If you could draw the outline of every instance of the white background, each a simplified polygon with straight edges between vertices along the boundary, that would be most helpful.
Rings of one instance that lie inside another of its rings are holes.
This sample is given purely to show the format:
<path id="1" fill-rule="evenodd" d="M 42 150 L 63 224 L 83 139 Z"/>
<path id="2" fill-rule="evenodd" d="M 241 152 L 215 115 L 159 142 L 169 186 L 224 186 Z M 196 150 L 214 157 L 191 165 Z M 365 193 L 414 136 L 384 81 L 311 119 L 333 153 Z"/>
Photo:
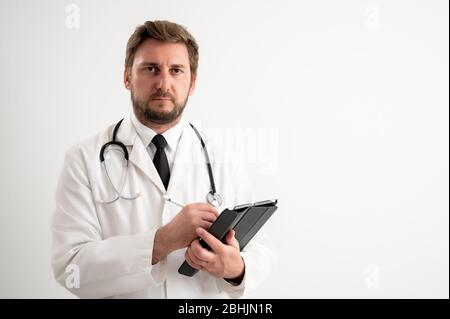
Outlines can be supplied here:
<path id="1" fill-rule="evenodd" d="M 449 152 L 448 1 L 331 1 L 199 1 L 28 1 L 2 0 L 0 4 L 1 65 L 0 124 L 1 135 L 0 298 L 62 298 L 73 297 L 54 281 L 50 265 L 50 222 L 54 207 L 54 194 L 65 151 L 76 142 L 99 132 L 131 111 L 128 91 L 123 88 L 122 80 L 126 41 L 137 25 L 147 20 L 166 19 L 185 25 L 196 38 L 200 46 L 199 78 L 196 91 L 188 103 L 186 118 L 229 136 L 245 133 L 243 140 L 251 151 L 243 154 L 259 199 L 278 197 L 279 209 L 265 227 L 277 246 L 278 261 L 270 278 L 252 297 L 277 298 L 449 298 Z M 79 8 L 79 28 L 67 18 Z"/>

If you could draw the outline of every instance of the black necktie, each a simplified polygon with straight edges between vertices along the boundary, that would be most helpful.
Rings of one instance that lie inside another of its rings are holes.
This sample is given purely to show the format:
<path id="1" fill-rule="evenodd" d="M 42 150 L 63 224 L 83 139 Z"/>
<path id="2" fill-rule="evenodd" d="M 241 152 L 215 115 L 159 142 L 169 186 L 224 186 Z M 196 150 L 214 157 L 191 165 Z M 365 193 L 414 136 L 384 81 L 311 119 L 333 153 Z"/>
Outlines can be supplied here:
<path id="1" fill-rule="evenodd" d="M 152 139 L 152 143 L 156 146 L 156 152 L 153 161 L 154 164 L 167 191 L 168 183 L 169 185 L 170 173 L 169 166 L 166 154 L 164 150 L 167 145 L 167 141 L 165 139 L 162 135 L 158 134 Z"/>

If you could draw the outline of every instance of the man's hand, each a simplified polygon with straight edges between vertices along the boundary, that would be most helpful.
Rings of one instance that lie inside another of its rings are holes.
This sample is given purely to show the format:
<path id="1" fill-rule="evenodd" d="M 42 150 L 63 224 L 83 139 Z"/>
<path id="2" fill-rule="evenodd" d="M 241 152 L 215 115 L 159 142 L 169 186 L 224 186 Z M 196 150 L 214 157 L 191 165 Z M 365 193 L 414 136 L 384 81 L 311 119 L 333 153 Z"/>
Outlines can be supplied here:
<path id="1" fill-rule="evenodd" d="M 189 246 L 198 236 L 196 233 L 196 228 L 208 229 L 216 219 L 218 215 L 217 209 L 205 203 L 193 203 L 185 206 L 182 209 L 170 222 L 158 230 L 155 235 L 152 259 L 152 264 L 156 263 L 173 251 L 179 249 Z"/>
<path id="2" fill-rule="evenodd" d="M 201 238 L 208 244 L 212 251 L 207 250 L 201 246 L 198 239 L 194 240 L 185 253 L 185 258 L 189 265 L 196 269 L 202 270 L 206 271 L 215 277 L 227 279 L 232 281 L 236 279 L 242 279 L 245 271 L 245 265 L 240 253 L 239 244 L 235 237 L 235 230 L 230 230 L 225 237 L 226 244 L 224 244 L 208 232 L 201 228 L 197 228 L 197 235 Z"/>

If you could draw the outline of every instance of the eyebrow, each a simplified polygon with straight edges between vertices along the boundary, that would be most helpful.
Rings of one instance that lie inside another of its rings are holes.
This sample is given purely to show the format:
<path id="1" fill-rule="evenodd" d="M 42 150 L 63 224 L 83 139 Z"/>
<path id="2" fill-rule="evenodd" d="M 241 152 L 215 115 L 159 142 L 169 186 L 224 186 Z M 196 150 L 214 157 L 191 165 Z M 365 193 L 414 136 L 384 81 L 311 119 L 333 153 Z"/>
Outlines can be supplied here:
<path id="1" fill-rule="evenodd" d="M 143 62 L 138 65 L 145 66 L 153 66 L 160 67 L 160 64 L 159 64 L 155 62 Z M 171 64 L 170 67 L 175 68 L 186 68 L 186 66 L 182 64 Z"/>

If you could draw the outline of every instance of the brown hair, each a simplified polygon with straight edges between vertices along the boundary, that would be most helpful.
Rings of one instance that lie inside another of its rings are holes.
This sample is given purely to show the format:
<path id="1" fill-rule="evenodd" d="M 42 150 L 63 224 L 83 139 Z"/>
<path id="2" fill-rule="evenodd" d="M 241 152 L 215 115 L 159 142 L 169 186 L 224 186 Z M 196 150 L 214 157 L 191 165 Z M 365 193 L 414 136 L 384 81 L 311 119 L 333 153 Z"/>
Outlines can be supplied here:
<path id="1" fill-rule="evenodd" d="M 187 48 L 189 56 L 190 67 L 192 75 L 196 75 L 197 71 L 199 55 L 198 50 L 198 46 L 193 36 L 189 33 L 185 27 L 169 21 L 157 21 L 147 21 L 142 25 L 138 26 L 130 37 L 127 43 L 125 62 L 125 67 L 128 73 L 131 74 L 131 70 L 133 63 L 135 54 L 139 46 L 145 39 L 150 38 L 164 42 L 177 43 L 184 43 Z"/>

